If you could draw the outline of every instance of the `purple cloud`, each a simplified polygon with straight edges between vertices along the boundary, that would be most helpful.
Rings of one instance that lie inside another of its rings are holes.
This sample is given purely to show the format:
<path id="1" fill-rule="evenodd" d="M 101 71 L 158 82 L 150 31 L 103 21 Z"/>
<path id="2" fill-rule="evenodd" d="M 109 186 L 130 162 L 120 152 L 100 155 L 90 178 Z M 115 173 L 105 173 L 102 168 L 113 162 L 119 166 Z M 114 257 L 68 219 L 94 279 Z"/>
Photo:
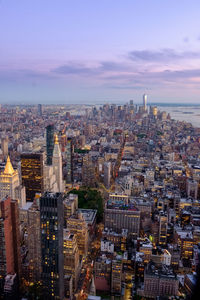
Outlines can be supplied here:
<path id="1" fill-rule="evenodd" d="M 140 60 L 138 61 L 155 62 L 168 62 L 178 60 L 191 59 L 195 59 L 200 58 L 200 53 L 198 52 L 192 51 L 178 52 L 172 49 L 163 49 L 158 51 L 148 50 L 139 50 L 131 51 L 128 55 L 129 59 L 130 59 L 134 61 Z"/>
<path id="2" fill-rule="evenodd" d="M 102 74 L 106 72 L 113 72 L 118 71 L 118 72 L 122 71 L 126 71 L 130 69 L 130 66 L 126 63 L 119 63 L 111 61 L 105 61 L 97 63 L 97 66 L 88 66 L 85 64 L 81 64 L 74 62 L 70 62 L 66 64 L 60 66 L 52 70 L 53 74 L 54 73 L 65 75 L 95 75 Z"/>
<path id="3" fill-rule="evenodd" d="M 0 80 L 5 80 L 12 81 L 28 79 L 32 80 L 33 79 L 40 80 L 44 80 L 55 79 L 56 77 L 52 74 L 48 72 L 43 72 L 35 70 L 27 69 L 0 69 Z"/>
<path id="4" fill-rule="evenodd" d="M 0 80 L 26 82 L 43 82 L 47 80 L 54 80 L 57 82 L 61 81 L 66 83 L 67 81 L 73 82 L 75 75 L 76 77 L 76 83 L 83 78 L 86 79 L 83 84 L 102 86 L 114 89 L 133 89 L 137 90 L 145 88 L 157 87 L 165 85 L 176 86 L 174 85 L 182 83 L 183 87 L 191 84 L 198 85 L 200 76 L 200 69 L 185 68 L 181 70 L 181 65 L 177 66 L 177 70 L 175 69 L 176 61 L 183 59 L 200 59 L 200 54 L 197 52 L 180 52 L 170 49 L 165 49 L 157 51 L 147 50 L 137 51 L 133 51 L 128 54 L 128 59 L 119 62 L 110 60 L 105 61 L 86 62 L 69 61 L 62 65 L 57 64 L 57 67 L 54 67 L 45 65 L 42 70 L 35 68 L 31 69 L 0 69 Z M 165 62 L 169 62 L 173 62 L 173 70 L 170 67 L 164 68 Z M 159 70 L 154 66 L 148 62 L 153 63 L 159 62 Z"/>
<path id="5" fill-rule="evenodd" d="M 52 70 L 52 72 L 59 74 L 65 74 L 63 75 L 71 74 L 69 75 L 78 74 L 89 74 L 96 73 L 97 68 L 92 68 L 82 65 L 84 64 L 71 63 L 67 63 L 69 64 L 62 65 Z"/>

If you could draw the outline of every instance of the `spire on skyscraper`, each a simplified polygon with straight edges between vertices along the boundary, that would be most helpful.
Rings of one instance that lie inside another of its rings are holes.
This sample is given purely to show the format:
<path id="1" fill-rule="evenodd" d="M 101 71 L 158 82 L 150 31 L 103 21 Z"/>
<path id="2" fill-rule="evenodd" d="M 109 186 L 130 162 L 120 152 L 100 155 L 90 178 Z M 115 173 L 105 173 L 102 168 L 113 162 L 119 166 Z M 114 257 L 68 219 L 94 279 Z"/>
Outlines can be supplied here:
<path id="1" fill-rule="evenodd" d="M 58 192 L 63 192 L 64 185 L 63 184 L 62 163 L 62 156 L 59 143 L 58 137 L 59 136 L 55 135 L 54 144 L 53 154 L 52 161 L 54 172 L 54 173 L 56 177 L 56 181 L 58 186 Z"/>
<path id="2" fill-rule="evenodd" d="M 53 157 L 56 157 L 54 156 L 58 157 L 62 157 L 60 148 L 59 144 L 59 140 L 57 134 L 55 134 L 54 145 L 53 153 Z"/>
<path id="3" fill-rule="evenodd" d="M 8 155 L 6 164 L 3 174 L 7 175 L 11 175 L 15 172 L 13 168 L 12 163 L 11 163 L 9 155 Z"/>
<path id="4" fill-rule="evenodd" d="M 55 134 L 55 139 L 54 144 L 59 144 L 59 141 L 58 136 L 59 135 Z"/>

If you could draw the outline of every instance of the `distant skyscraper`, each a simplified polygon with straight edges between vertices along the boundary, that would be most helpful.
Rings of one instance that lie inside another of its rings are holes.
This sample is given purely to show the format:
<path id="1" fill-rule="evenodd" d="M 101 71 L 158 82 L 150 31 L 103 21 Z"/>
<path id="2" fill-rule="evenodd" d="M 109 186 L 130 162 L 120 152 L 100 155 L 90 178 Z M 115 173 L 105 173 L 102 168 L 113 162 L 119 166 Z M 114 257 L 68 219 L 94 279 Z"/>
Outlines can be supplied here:
<path id="1" fill-rule="evenodd" d="M 144 111 L 147 111 L 147 96 L 145 93 L 143 96 L 143 105 Z"/>
<path id="2" fill-rule="evenodd" d="M 53 156 L 52 161 L 53 165 L 54 173 L 56 177 L 56 180 L 58 188 L 58 192 L 63 192 L 64 190 L 63 176 L 62 167 L 62 156 L 59 144 L 58 137 L 56 134 L 55 138 L 55 142 L 53 152 Z"/>
<path id="3" fill-rule="evenodd" d="M 26 189 L 26 200 L 29 201 L 33 201 L 36 193 L 43 193 L 43 173 L 44 157 L 43 153 L 24 153 L 22 154 L 21 155 L 21 170 L 22 182 Z"/>
<path id="4" fill-rule="evenodd" d="M 66 167 L 67 171 L 66 180 L 67 183 L 71 183 L 73 180 L 73 143 L 71 138 L 67 138 L 66 153 Z"/>
<path id="5" fill-rule="evenodd" d="M 91 158 L 88 153 L 83 157 L 82 174 L 82 182 L 84 186 L 95 187 L 96 178 L 95 175 L 95 168 Z"/>
<path id="6" fill-rule="evenodd" d="M 65 150 L 67 141 L 66 134 L 62 134 L 59 139 L 60 144 L 61 148 L 61 152 L 65 158 Z"/>
<path id="7" fill-rule="evenodd" d="M 155 106 L 150 106 L 150 116 L 153 116 L 155 119 L 157 117 L 158 111 L 157 107 Z"/>
<path id="8" fill-rule="evenodd" d="M 66 120 L 69 120 L 70 118 L 70 112 L 66 112 Z"/>
<path id="9" fill-rule="evenodd" d="M 134 109 L 133 100 L 130 100 L 130 106 L 129 104 L 130 112 L 131 113 L 135 112 L 134 111 Z"/>
<path id="10" fill-rule="evenodd" d="M 8 154 L 8 137 L 4 138 L 1 140 L 1 148 L 3 153 L 4 159 L 7 158 Z"/>
<path id="11" fill-rule="evenodd" d="M 41 238 L 42 260 L 42 279 L 44 294 L 48 299 L 57 299 L 62 300 L 64 297 L 64 276 L 63 253 L 63 198 L 61 193 L 50 193 L 46 192 L 40 199 L 40 210 L 41 232 Z"/>
<path id="12" fill-rule="evenodd" d="M 42 105 L 40 104 L 38 104 L 38 115 L 41 116 L 42 116 Z"/>
<path id="13" fill-rule="evenodd" d="M 54 145 L 54 126 L 55 125 L 51 124 L 46 127 L 46 145 L 47 161 L 47 165 L 52 165 L 52 160 Z"/>

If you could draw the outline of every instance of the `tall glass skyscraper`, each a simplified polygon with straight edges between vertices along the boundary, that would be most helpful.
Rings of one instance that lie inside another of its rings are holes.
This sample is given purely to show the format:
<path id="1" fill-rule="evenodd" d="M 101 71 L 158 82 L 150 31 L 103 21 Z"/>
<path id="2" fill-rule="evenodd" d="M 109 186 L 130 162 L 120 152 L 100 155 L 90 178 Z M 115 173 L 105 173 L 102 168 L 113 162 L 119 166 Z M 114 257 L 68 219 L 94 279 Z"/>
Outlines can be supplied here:
<path id="1" fill-rule="evenodd" d="M 46 127 L 46 144 L 47 160 L 47 165 L 52 165 L 52 160 L 54 145 L 54 126 L 55 125 L 51 124 Z"/>
<path id="2" fill-rule="evenodd" d="M 26 190 L 26 200 L 29 201 L 33 201 L 36 193 L 43 193 L 43 173 L 44 157 L 44 153 L 22 153 L 21 156 L 21 170 L 22 184 L 25 186 Z"/>
<path id="3" fill-rule="evenodd" d="M 64 281 L 63 250 L 63 219 L 64 221 L 63 212 L 63 198 L 62 193 L 52 193 L 46 192 L 40 199 L 40 211 L 41 233 L 41 245 L 42 251 L 41 255 L 42 261 L 42 279 L 44 294 L 48 299 L 58 299 L 60 300 L 64 298 Z"/>

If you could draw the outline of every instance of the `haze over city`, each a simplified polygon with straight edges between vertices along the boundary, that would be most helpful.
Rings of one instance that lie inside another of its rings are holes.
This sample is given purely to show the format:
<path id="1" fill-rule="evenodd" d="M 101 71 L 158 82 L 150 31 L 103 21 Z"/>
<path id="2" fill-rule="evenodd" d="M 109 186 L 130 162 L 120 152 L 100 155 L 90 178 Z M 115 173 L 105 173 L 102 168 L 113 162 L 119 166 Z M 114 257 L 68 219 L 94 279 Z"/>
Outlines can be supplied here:
<path id="1" fill-rule="evenodd" d="M 1 0 L 0 5 L 0 34 L 1 38 L 0 51 L 0 103 L 41 103 L 45 104 L 56 103 L 87 103 L 91 104 L 108 102 L 123 103 L 132 99 L 137 103 L 141 102 L 141 94 L 148 93 L 150 102 L 185 103 L 199 103 L 200 59 L 200 24 L 199 13 L 200 5 L 199 1 L 134 1 L 130 0 L 122 1 L 93 1 L 89 0 L 81 1 L 55 1 L 49 0 L 22 1 Z"/>

